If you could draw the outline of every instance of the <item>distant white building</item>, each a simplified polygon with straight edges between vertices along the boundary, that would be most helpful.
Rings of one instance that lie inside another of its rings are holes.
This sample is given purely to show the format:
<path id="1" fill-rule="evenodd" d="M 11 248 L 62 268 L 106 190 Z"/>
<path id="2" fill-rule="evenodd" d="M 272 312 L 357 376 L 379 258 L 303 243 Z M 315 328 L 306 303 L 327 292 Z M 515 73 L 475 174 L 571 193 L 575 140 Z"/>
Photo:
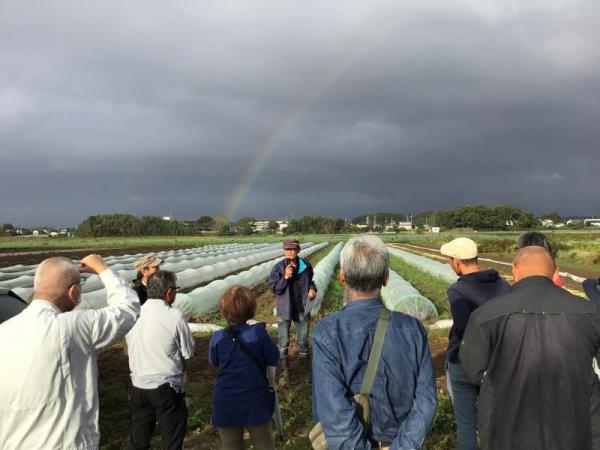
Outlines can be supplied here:
<path id="1" fill-rule="evenodd" d="M 545 227 L 554 227 L 554 223 L 553 220 L 549 219 L 544 219 L 540 220 L 541 225 Z"/>
<path id="2" fill-rule="evenodd" d="M 411 230 L 413 229 L 413 225 L 412 221 L 407 221 L 403 222 L 399 222 L 395 225 L 398 229 Z"/>
<path id="3" fill-rule="evenodd" d="M 600 218 L 588 218 L 583 220 L 584 224 L 584 225 L 589 226 L 600 227 Z"/>
<path id="4" fill-rule="evenodd" d="M 269 231 L 269 223 L 273 221 L 278 224 L 278 228 L 276 231 L 281 234 L 288 226 L 288 222 L 284 220 L 259 220 L 254 223 L 254 230 L 257 232 L 264 232 Z"/>

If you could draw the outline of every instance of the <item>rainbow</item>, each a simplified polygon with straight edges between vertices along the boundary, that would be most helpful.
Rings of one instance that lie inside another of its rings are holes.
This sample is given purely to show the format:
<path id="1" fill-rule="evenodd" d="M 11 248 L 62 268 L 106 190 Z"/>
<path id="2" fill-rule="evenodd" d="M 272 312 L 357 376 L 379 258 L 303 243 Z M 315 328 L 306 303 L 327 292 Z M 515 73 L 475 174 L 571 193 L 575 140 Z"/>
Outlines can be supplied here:
<path id="1" fill-rule="evenodd" d="M 332 64 L 331 69 L 315 88 L 311 95 L 305 97 L 301 103 L 293 108 L 289 112 L 279 124 L 275 132 L 271 133 L 242 177 L 239 184 L 235 188 L 229 199 L 224 213 L 225 217 L 231 220 L 236 214 L 242 202 L 250 190 L 254 182 L 260 174 L 287 133 L 309 109 L 315 105 L 323 95 L 355 62 L 358 58 L 369 46 L 364 41 L 358 45 L 348 45 L 349 52 L 343 55 L 336 64 Z"/>

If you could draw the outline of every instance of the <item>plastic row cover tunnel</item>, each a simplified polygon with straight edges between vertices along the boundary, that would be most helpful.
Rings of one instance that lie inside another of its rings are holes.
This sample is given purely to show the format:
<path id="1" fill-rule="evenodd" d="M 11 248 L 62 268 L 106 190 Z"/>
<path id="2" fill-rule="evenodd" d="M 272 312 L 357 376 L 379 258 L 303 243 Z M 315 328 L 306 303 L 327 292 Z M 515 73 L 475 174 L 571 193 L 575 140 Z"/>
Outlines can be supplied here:
<path id="1" fill-rule="evenodd" d="M 193 248 L 174 250 L 156 252 L 150 253 L 168 262 L 176 262 L 180 260 L 195 258 L 199 256 L 204 257 L 221 254 L 225 252 L 254 248 L 258 248 L 272 246 L 277 244 L 267 244 L 263 243 L 259 244 L 248 244 L 230 243 L 232 244 L 210 245 Z M 33 275 L 38 264 L 28 265 L 23 265 L 19 264 L 7 267 L 0 268 L 0 282 L 14 279 L 24 275 Z M 124 268 L 129 270 L 135 261 L 145 254 L 142 253 L 117 256 L 108 256 L 103 258 L 109 267 L 119 270 Z M 73 262 L 79 262 L 76 258 Z M 124 265 L 121 267 L 117 266 L 120 264 Z"/>
<path id="2" fill-rule="evenodd" d="M 233 247 L 221 250 L 215 255 L 213 251 L 209 256 L 201 256 L 189 260 L 185 263 L 181 261 L 172 265 L 169 258 L 165 259 L 162 268 L 176 272 L 183 271 L 186 265 L 193 267 L 200 267 L 200 269 L 191 269 L 197 276 L 193 283 L 183 287 L 191 287 L 221 276 L 244 267 L 248 267 L 254 263 L 278 256 L 281 251 L 274 248 L 278 246 L 262 246 L 254 248 L 242 247 Z M 97 275 L 89 275 L 82 287 L 83 297 L 83 306 L 95 308 L 105 306 L 105 301 L 101 299 L 106 295 L 101 281 Z M 33 277 L 21 277 L 12 281 L 11 287 L 14 292 L 22 298 L 29 298 L 32 290 Z M 262 259 L 258 258 L 253 261 L 244 261 L 247 265 L 241 265 L 235 269 L 229 270 L 229 265 L 222 263 L 228 260 L 238 258 L 241 262 L 243 257 L 257 254 L 262 254 Z M 133 280 L 136 276 L 136 270 L 119 270 L 116 265 L 108 266 L 126 280 Z M 21 281 L 20 285 L 16 285 L 15 281 Z M 193 279 L 188 276 L 188 281 Z M 266 257 L 264 253 L 270 253 Z M 97 301 L 101 302 L 96 305 Z"/>
<path id="3" fill-rule="evenodd" d="M 390 269 L 388 284 L 382 288 L 381 294 L 383 301 L 387 308 L 393 311 L 401 312 L 414 317 L 421 321 L 437 319 L 438 313 L 433 303 L 418 291 L 407 281 L 395 272 Z"/>
<path id="4" fill-rule="evenodd" d="M 193 287 L 224 276 L 232 273 L 281 256 L 281 249 L 278 245 L 276 249 L 262 249 L 231 253 L 225 256 L 227 259 L 218 263 L 202 267 L 198 269 L 187 269 L 177 273 L 178 285 L 185 289 Z M 106 305 L 106 290 L 102 288 L 89 292 L 83 294 L 80 307 L 97 309 Z M 124 272 L 120 271 L 119 274 L 127 279 L 135 277 L 135 273 Z M 302 247 L 309 247 L 313 245 L 312 243 L 305 243 Z M 166 263 L 163 267 L 168 270 Z M 96 281 L 102 286 L 100 280 Z M 259 251 L 254 254 L 247 254 Z"/>
<path id="5" fill-rule="evenodd" d="M 454 283 L 458 277 L 449 265 L 421 256 L 417 255 L 392 247 L 387 247 L 392 255 L 400 258 L 409 264 L 415 267 L 445 280 L 450 283 Z"/>
<path id="6" fill-rule="evenodd" d="M 317 287 L 317 295 L 314 301 L 314 305 L 311 311 L 311 315 L 314 317 L 319 313 L 325 293 L 329 285 L 331 277 L 339 262 L 341 251 L 343 247 L 343 243 L 340 242 L 333 248 L 327 256 L 320 261 L 314 268 L 314 275 L 313 279 Z"/>
<path id="7" fill-rule="evenodd" d="M 219 280 L 214 281 L 207 285 L 196 289 L 187 294 L 178 294 L 174 305 L 183 311 L 187 316 L 192 315 L 202 315 L 214 312 L 218 309 L 218 301 L 228 288 L 237 285 L 245 286 L 251 288 L 265 281 L 268 277 L 273 267 L 282 258 L 278 258 L 255 266 L 248 270 Z M 301 250 L 300 257 L 306 257 L 325 247 L 328 243 L 321 243 Z"/>

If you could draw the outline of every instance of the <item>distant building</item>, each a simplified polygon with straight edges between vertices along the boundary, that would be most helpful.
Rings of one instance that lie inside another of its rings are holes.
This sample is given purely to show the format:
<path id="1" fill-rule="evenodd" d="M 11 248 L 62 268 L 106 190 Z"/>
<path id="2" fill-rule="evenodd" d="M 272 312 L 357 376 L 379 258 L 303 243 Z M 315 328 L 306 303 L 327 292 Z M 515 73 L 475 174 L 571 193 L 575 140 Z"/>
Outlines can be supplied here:
<path id="1" fill-rule="evenodd" d="M 257 232 L 265 232 L 270 231 L 269 227 L 269 223 L 273 221 L 277 223 L 278 225 L 277 233 L 282 233 L 288 226 L 288 222 L 284 220 L 259 220 L 254 223 L 254 230 Z"/>
<path id="2" fill-rule="evenodd" d="M 583 220 L 584 224 L 584 225 L 589 226 L 600 227 L 600 219 L 598 218 L 588 218 Z"/>
<path id="3" fill-rule="evenodd" d="M 413 229 L 413 225 L 412 221 L 407 221 L 403 222 L 398 222 L 395 226 L 399 229 L 409 230 L 409 231 Z"/>
<path id="4" fill-rule="evenodd" d="M 549 219 L 544 219 L 540 220 L 540 222 L 543 227 L 554 227 L 554 223 L 553 220 Z"/>

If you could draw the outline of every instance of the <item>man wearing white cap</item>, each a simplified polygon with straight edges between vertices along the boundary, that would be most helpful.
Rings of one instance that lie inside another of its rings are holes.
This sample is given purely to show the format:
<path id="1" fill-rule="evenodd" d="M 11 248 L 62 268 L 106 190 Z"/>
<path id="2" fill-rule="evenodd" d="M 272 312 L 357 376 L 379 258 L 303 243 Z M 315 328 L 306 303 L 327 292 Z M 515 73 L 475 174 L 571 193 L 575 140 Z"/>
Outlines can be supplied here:
<path id="1" fill-rule="evenodd" d="M 477 410 L 476 406 L 479 388 L 467 380 L 460 365 L 458 357 L 460 344 L 470 316 L 475 309 L 493 298 L 509 292 L 509 285 L 495 269 L 481 270 L 478 261 L 478 250 L 476 244 L 470 239 L 462 237 L 445 244 L 441 248 L 441 253 L 449 258 L 450 265 L 459 278 L 448 290 L 448 298 L 452 317 L 454 322 L 450 333 L 447 351 L 447 386 L 453 405 L 457 427 L 459 450 L 472 450 L 477 449 Z"/>
<path id="2" fill-rule="evenodd" d="M 133 280 L 131 286 L 134 291 L 138 294 L 140 305 L 143 305 L 147 299 L 147 286 L 151 277 L 158 272 L 163 261 L 162 259 L 157 258 L 150 254 L 146 254 L 135 262 L 133 267 L 137 272 L 137 278 Z"/>

